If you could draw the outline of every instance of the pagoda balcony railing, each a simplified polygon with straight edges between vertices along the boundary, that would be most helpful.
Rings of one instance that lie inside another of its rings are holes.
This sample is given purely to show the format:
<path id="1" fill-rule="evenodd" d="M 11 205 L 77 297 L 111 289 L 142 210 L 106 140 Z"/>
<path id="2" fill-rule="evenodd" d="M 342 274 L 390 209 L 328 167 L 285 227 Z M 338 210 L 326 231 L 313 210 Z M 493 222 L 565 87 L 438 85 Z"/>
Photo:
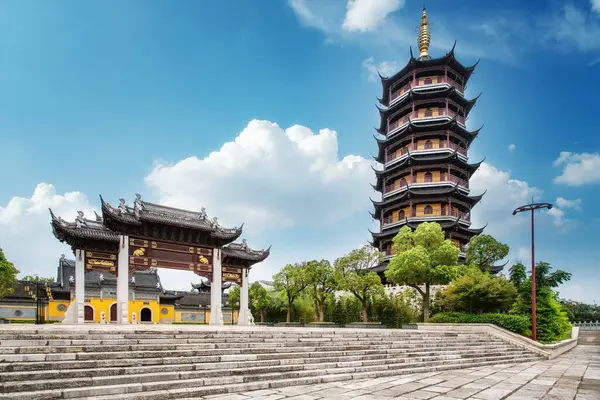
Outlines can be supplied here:
<path id="1" fill-rule="evenodd" d="M 426 145 L 420 149 L 416 143 L 405 146 L 393 152 L 386 155 L 385 160 L 386 164 L 405 158 L 409 152 L 418 153 L 435 153 L 441 150 L 456 150 L 458 154 L 467 157 L 467 151 L 466 149 L 455 144 L 455 143 L 444 141 L 445 143 L 433 144 L 429 147 Z"/>
<path id="2" fill-rule="evenodd" d="M 411 186 L 430 186 L 428 185 L 434 186 L 440 184 L 457 184 L 465 189 L 469 189 L 469 181 L 452 175 L 448 176 L 444 176 L 439 180 L 425 181 L 419 182 L 415 179 L 409 176 L 403 179 L 397 180 L 394 183 L 384 186 L 383 195 L 387 196 L 391 194 L 405 189 Z"/>
<path id="3" fill-rule="evenodd" d="M 395 225 L 401 223 L 403 223 L 406 219 L 410 220 L 412 219 L 417 220 L 442 219 L 447 217 L 456 218 L 460 221 L 470 223 L 470 212 L 461 212 L 455 209 L 451 210 L 443 209 L 438 211 L 434 211 L 429 214 L 425 214 L 417 215 L 416 210 L 412 210 L 410 213 L 406 213 L 403 217 L 397 212 L 392 215 L 381 219 L 382 227 L 388 227 L 388 225 Z"/>
<path id="4" fill-rule="evenodd" d="M 437 86 L 452 87 L 456 88 L 461 94 L 465 91 L 463 85 L 448 77 L 440 76 L 434 76 L 423 79 L 420 79 L 416 81 L 411 81 L 406 84 L 392 93 L 390 97 L 390 105 L 391 105 L 402 99 L 404 95 L 409 93 L 411 89 L 417 91 L 420 89 L 431 89 Z"/>
<path id="5" fill-rule="evenodd" d="M 429 114 L 425 113 L 423 116 L 419 116 L 418 112 L 414 112 L 409 113 L 404 116 L 393 122 L 388 124 L 388 128 L 387 133 L 389 137 L 391 135 L 402 128 L 407 125 L 409 121 L 422 121 L 444 119 L 451 119 L 455 117 L 458 123 L 465 126 L 465 117 L 451 110 L 446 111 L 446 110 L 440 107 L 440 111 L 437 115 Z"/>

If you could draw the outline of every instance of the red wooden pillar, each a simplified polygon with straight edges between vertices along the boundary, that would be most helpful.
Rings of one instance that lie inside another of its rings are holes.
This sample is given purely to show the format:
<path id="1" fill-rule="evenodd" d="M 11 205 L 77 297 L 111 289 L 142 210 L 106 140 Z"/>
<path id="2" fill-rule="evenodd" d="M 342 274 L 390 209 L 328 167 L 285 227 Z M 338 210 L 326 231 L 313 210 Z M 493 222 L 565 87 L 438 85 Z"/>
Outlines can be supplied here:
<path id="1" fill-rule="evenodd" d="M 445 104 L 446 111 L 446 115 L 449 115 L 449 108 L 448 99 L 446 99 L 446 106 Z"/>
<path id="2" fill-rule="evenodd" d="M 414 150 L 415 149 L 414 144 L 414 135 L 415 134 L 411 135 L 411 150 Z"/>
<path id="3" fill-rule="evenodd" d="M 444 68 L 444 82 L 446 82 L 447 84 L 448 80 L 447 67 L 446 65 Z"/>
<path id="4" fill-rule="evenodd" d="M 410 171 L 410 183 L 416 183 L 413 175 L 413 169 L 411 166 Z"/>
<path id="5" fill-rule="evenodd" d="M 416 86 L 417 86 L 416 81 L 416 71 L 413 71 L 413 87 Z"/>
<path id="6" fill-rule="evenodd" d="M 449 139 L 450 135 L 450 131 L 448 129 L 446 132 L 446 143 L 447 143 L 446 147 L 450 148 L 450 141 Z"/>

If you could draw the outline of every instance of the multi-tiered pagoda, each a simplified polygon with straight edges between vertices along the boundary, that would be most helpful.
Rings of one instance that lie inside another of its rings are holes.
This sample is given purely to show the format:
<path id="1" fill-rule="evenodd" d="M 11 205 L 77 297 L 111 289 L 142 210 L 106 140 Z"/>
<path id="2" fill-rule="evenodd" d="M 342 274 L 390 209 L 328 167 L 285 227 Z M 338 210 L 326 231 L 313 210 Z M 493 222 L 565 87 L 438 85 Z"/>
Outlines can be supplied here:
<path id="1" fill-rule="evenodd" d="M 377 180 L 374 189 L 382 193 L 381 201 L 373 201 L 375 211 L 371 215 L 380 222 L 380 233 L 372 233 L 373 243 L 384 255 L 384 263 L 374 269 L 382 273 L 393 253 L 392 240 L 404 225 L 414 228 L 422 222 L 433 221 L 440 223 L 448 238 L 461 250 L 460 256 L 464 260 L 466 247 L 471 237 L 482 232 L 484 228 L 476 229 L 471 228 L 470 216 L 472 207 L 478 203 L 483 195 L 471 196 L 469 188 L 469 180 L 481 163 L 471 164 L 468 160 L 468 149 L 480 130 L 468 131 L 465 122 L 477 99 L 470 100 L 464 97 L 465 87 L 476 66 L 466 67 L 457 61 L 454 55 L 454 48 L 442 58 L 433 58 L 429 55 L 430 33 L 425 8 L 418 37 L 419 57 L 414 58 L 411 47 L 409 62 L 404 68 L 388 79 L 381 76 L 383 91 L 379 109 L 381 120 L 376 138 L 379 150 L 375 159 L 383 165 L 383 169 L 375 171 Z"/>

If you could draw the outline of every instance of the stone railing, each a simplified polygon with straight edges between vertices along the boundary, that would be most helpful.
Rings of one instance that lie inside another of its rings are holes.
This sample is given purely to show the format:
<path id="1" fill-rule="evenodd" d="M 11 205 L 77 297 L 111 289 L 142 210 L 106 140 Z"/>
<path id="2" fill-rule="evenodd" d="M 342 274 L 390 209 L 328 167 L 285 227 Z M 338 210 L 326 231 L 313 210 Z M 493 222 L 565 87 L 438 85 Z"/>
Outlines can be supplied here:
<path id="1" fill-rule="evenodd" d="M 596 321 L 596 322 L 591 321 L 587 322 L 588 321 L 584 321 L 582 322 L 574 322 L 573 325 L 580 328 L 580 330 L 585 331 L 600 331 L 600 321 Z"/>
<path id="2" fill-rule="evenodd" d="M 491 335 L 512 343 L 521 347 L 539 354 L 548 359 L 553 359 L 577 346 L 579 335 L 579 327 L 573 327 L 571 333 L 571 338 L 552 344 L 542 344 L 525 337 L 492 324 L 471 324 L 449 323 L 417 323 L 417 330 L 455 332 L 459 332 L 482 333 Z"/>

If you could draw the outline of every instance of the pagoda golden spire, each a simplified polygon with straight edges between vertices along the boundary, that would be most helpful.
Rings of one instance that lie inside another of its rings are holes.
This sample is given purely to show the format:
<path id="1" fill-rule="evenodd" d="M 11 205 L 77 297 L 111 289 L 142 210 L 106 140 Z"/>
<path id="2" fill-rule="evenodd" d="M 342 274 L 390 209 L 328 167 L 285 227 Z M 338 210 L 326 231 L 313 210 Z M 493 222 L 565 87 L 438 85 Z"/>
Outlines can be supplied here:
<path id="1" fill-rule="evenodd" d="M 430 43 L 430 33 L 426 10 L 427 9 L 423 8 L 422 15 L 422 19 L 419 32 L 418 39 L 418 46 L 420 53 L 420 58 L 424 58 L 429 56 L 428 51 Z"/>

